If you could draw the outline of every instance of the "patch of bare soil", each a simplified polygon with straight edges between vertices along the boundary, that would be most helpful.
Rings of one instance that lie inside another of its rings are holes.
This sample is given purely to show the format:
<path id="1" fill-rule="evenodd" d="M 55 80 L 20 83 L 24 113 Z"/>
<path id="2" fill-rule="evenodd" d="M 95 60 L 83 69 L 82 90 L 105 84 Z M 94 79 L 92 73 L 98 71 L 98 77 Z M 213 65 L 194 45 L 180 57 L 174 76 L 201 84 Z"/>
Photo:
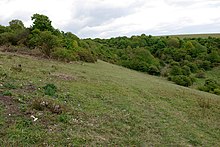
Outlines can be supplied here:
<path id="1" fill-rule="evenodd" d="M 17 102 L 12 99 L 14 98 L 7 96 L 0 96 L 0 103 L 2 103 L 5 108 L 5 111 L 4 112 L 7 118 L 9 118 L 8 122 L 9 121 L 12 121 L 12 119 L 9 119 L 15 116 L 17 116 L 21 115 L 21 111 L 19 110 Z"/>

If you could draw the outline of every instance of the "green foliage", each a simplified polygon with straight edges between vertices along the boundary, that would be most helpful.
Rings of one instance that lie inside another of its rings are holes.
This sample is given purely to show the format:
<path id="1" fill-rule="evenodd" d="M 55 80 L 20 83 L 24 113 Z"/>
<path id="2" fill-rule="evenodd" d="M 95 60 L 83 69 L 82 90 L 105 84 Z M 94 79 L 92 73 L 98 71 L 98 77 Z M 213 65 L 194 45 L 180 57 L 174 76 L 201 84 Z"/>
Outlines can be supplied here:
<path id="1" fill-rule="evenodd" d="M 77 52 L 77 53 L 79 57 L 79 58 L 81 61 L 93 63 L 97 61 L 97 59 L 92 55 L 90 51 L 83 49 Z"/>
<path id="2" fill-rule="evenodd" d="M 148 73 L 152 75 L 156 75 L 159 76 L 160 75 L 160 71 L 156 66 L 152 65 L 151 65 L 148 70 Z"/>
<path id="3" fill-rule="evenodd" d="M 7 90 L 5 91 L 3 91 L 3 96 L 12 96 L 12 95 L 11 91 Z"/>
<path id="4" fill-rule="evenodd" d="M 178 38 L 169 38 L 168 37 L 167 42 L 168 47 L 179 48 L 180 46 L 180 42 Z"/>
<path id="5" fill-rule="evenodd" d="M 214 92 L 213 90 L 214 94 L 220 95 L 220 87 L 215 89 L 214 88 Z"/>
<path id="6" fill-rule="evenodd" d="M 172 81 L 179 85 L 188 87 L 192 85 L 193 83 L 193 79 L 190 77 L 183 75 L 177 75 L 172 77 L 171 76 L 171 81 Z"/>
<path id="7" fill-rule="evenodd" d="M 55 59 L 67 62 L 72 61 L 73 61 L 77 60 L 77 56 L 75 52 L 74 51 L 63 48 L 55 48 L 54 51 L 53 51 L 51 56 Z"/>
<path id="8" fill-rule="evenodd" d="M 182 75 L 183 73 L 183 72 L 180 66 L 176 66 L 176 65 L 172 67 L 170 73 L 170 75 L 174 75 L 172 76 L 178 75 Z"/>
<path id="9" fill-rule="evenodd" d="M 1 33 L 0 36 L 0 45 L 5 45 L 12 44 L 14 34 L 11 32 L 3 32 L 5 33 Z"/>
<path id="10" fill-rule="evenodd" d="M 202 70 L 201 70 L 197 72 L 195 76 L 197 78 L 206 78 L 206 75 L 204 71 Z"/>
<path id="11" fill-rule="evenodd" d="M 202 91 L 208 92 L 212 93 L 219 94 L 220 85 L 216 80 L 212 79 L 208 79 L 206 80 L 204 85 L 199 87 L 198 89 Z"/>
<path id="12" fill-rule="evenodd" d="M 33 30 L 35 29 L 39 29 L 41 31 L 52 31 L 53 33 L 54 29 L 53 27 L 52 27 L 50 19 L 46 16 L 44 15 L 39 14 L 35 14 L 30 18 L 33 20 L 33 24 L 32 28 Z"/>
<path id="13" fill-rule="evenodd" d="M 47 95 L 51 96 L 55 96 L 57 91 L 57 87 L 53 84 L 47 84 L 47 85 L 43 87 L 44 91 L 44 94 Z"/>
<path id="14" fill-rule="evenodd" d="M 50 57 L 51 53 L 53 52 L 54 48 L 59 46 L 59 42 L 60 42 L 58 37 L 52 34 L 52 32 L 48 31 L 44 31 L 42 32 L 37 29 L 32 31 L 32 34 L 29 41 L 29 45 L 33 47 L 38 47 L 41 51 L 42 53 L 48 57 Z"/>
<path id="15" fill-rule="evenodd" d="M 14 31 L 22 30 L 26 28 L 25 27 L 22 21 L 20 20 L 14 19 L 16 20 L 13 20 L 9 22 L 10 26 L 9 27 Z"/>

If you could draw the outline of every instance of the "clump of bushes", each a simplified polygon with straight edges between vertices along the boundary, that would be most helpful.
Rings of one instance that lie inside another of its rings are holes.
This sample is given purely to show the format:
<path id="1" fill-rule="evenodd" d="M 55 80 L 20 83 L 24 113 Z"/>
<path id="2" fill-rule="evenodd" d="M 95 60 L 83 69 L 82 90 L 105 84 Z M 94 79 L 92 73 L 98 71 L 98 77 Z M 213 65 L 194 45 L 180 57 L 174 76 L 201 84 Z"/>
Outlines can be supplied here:
<path id="1" fill-rule="evenodd" d="M 55 48 L 53 52 L 52 53 L 52 57 L 55 59 L 62 61 L 68 62 L 77 60 L 77 56 L 76 53 L 71 50 L 70 50 L 63 48 Z"/>
<path id="2" fill-rule="evenodd" d="M 80 60 L 86 62 L 95 63 L 97 60 L 95 57 L 94 58 L 90 51 L 86 50 L 81 50 L 77 52 L 78 56 Z"/>
<path id="3" fill-rule="evenodd" d="M 195 80 L 191 77 L 183 75 L 178 75 L 174 76 L 170 76 L 168 79 L 179 85 L 188 87 L 192 85 L 194 81 Z"/>
<path id="4" fill-rule="evenodd" d="M 204 71 L 201 70 L 197 72 L 195 76 L 197 78 L 206 78 L 206 75 Z"/>
<path id="5" fill-rule="evenodd" d="M 219 95 L 220 95 L 220 84 L 216 81 L 213 79 L 208 79 L 206 80 L 204 85 L 198 88 L 199 90 L 212 93 Z"/>

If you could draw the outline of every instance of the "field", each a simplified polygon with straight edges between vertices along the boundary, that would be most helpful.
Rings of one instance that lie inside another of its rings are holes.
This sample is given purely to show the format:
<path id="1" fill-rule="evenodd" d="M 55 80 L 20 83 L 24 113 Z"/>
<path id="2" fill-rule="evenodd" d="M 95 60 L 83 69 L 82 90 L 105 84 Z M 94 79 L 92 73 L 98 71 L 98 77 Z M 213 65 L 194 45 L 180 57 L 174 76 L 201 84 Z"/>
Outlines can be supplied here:
<path id="1" fill-rule="evenodd" d="M 197 37 L 204 38 L 213 37 L 220 38 L 220 33 L 215 33 L 217 34 L 212 33 L 214 34 L 187 34 L 173 35 L 169 35 L 167 36 L 174 37 L 178 37 L 182 39 L 185 38 L 199 38 Z"/>
<path id="2" fill-rule="evenodd" d="M 0 145 L 5 146 L 81 146 L 83 145 L 94 146 L 100 145 L 105 146 L 201 146 L 220 146 L 220 97 L 215 95 L 176 85 L 162 78 L 149 75 L 100 61 L 94 64 L 78 62 L 67 63 L 43 59 L 27 56 L 0 52 L 0 123 Z"/>

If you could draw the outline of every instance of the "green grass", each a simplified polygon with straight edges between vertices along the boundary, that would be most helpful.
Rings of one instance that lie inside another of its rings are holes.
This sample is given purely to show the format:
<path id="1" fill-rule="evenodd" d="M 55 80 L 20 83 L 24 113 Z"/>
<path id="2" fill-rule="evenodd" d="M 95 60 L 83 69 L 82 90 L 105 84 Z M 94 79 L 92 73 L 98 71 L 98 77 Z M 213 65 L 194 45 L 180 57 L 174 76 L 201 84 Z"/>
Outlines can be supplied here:
<path id="1" fill-rule="evenodd" d="M 220 146 L 219 137 L 220 139 L 220 97 L 215 95 L 176 85 L 167 81 L 162 78 L 152 76 L 100 61 L 94 64 L 84 63 L 65 63 L 26 56 L 9 54 L 0 52 L 0 74 L 2 75 L 0 79 L 0 97 L 4 91 L 10 91 L 12 95 L 12 106 L 18 106 L 16 111 L 9 109 L 10 105 L 6 107 L 7 103 L 2 100 L 0 100 L 2 106 L 0 110 L 0 144 L 4 146 L 68 146 L 72 145 L 79 146 L 84 145 L 95 146 L 99 145 L 122 146 L 169 146 L 173 145 L 188 146 Z M 53 84 L 58 88 L 52 96 L 45 95 L 44 87 L 48 84 Z M 59 105 L 62 109 L 61 113 L 54 113 L 55 106 Z M 19 63 L 21 66 L 22 70 L 13 70 Z M 31 115 L 35 116 L 39 120 L 33 121 Z M 208 107 L 203 107 L 202 103 L 207 103 Z"/>
<path id="2" fill-rule="evenodd" d="M 174 37 L 178 37 L 182 39 L 185 38 L 200 38 L 198 37 L 203 38 L 213 37 L 220 38 L 220 33 L 214 33 L 212 34 L 186 34 L 172 35 L 164 35 L 167 36 Z"/>

